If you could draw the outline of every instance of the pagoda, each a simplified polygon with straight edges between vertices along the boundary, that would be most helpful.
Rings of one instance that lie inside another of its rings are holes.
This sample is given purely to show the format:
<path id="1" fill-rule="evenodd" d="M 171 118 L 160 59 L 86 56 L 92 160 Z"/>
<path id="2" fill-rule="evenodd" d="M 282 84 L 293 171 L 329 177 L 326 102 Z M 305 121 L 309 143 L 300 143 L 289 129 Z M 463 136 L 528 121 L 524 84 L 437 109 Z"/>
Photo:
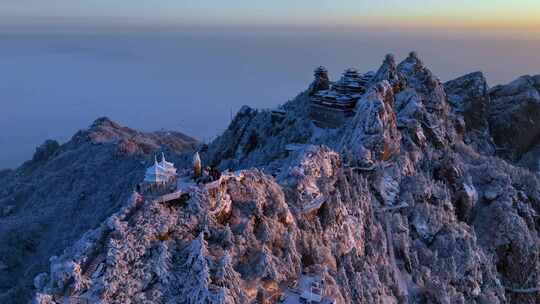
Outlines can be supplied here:
<path id="1" fill-rule="evenodd" d="M 156 156 L 153 165 L 146 170 L 144 179 L 143 183 L 144 191 L 162 189 L 172 185 L 176 180 L 177 174 L 177 170 L 173 163 L 167 162 L 164 155 L 162 152 L 162 157 L 160 162 L 158 162 Z"/>
<path id="2" fill-rule="evenodd" d="M 366 91 L 373 76 L 369 73 L 362 75 L 355 68 L 349 68 L 343 73 L 341 78 L 336 82 L 331 84 L 328 89 L 323 89 L 316 91 L 312 90 L 310 96 L 310 115 L 316 125 L 320 127 L 329 128 L 336 128 L 342 125 L 346 120 L 354 115 L 354 111 L 357 102 Z M 315 80 L 312 88 L 316 88 L 315 84 L 320 83 L 320 74 L 326 75 L 326 69 L 320 67 L 315 70 Z"/>

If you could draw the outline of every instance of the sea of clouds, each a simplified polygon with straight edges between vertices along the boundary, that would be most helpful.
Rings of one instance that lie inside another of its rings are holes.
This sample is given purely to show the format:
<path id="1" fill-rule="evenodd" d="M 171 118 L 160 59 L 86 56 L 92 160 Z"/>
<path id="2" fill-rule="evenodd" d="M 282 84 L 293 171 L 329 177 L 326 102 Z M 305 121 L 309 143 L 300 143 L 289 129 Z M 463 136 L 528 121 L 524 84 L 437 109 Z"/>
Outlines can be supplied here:
<path id="1" fill-rule="evenodd" d="M 78 130 L 85 128 L 97 117 L 106 116 L 125 125 L 143 130 L 171 129 L 181 131 L 202 140 L 208 141 L 225 129 L 232 114 L 245 104 L 255 107 L 273 107 L 285 102 L 307 87 L 312 78 L 312 70 L 319 65 L 326 65 L 335 79 L 344 69 L 352 65 L 362 71 L 375 70 L 388 52 L 396 53 L 398 61 L 411 50 L 417 50 L 422 58 L 443 81 L 477 70 L 483 70 L 491 84 L 507 82 L 522 74 L 540 73 L 540 59 L 537 55 L 540 45 L 538 40 L 497 36 L 451 35 L 352 31 L 347 33 L 253 32 L 244 32 L 120 33 L 0 33 L 0 168 L 15 167 L 30 158 L 36 146 L 48 138 L 65 141 Z"/>

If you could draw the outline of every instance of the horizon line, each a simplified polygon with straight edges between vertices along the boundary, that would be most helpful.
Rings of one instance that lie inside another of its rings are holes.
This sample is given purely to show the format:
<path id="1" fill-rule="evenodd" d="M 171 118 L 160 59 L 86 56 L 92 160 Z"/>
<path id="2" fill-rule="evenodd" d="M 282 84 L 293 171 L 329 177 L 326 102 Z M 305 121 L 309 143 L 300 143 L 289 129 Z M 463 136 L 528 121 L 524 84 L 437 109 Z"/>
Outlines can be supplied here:
<path id="1" fill-rule="evenodd" d="M 21 32 L 38 31 L 43 32 L 112 31 L 123 31 L 127 32 L 140 31 L 160 31 L 164 32 L 185 31 L 201 32 L 218 31 L 250 31 L 254 32 L 277 31 L 310 32 L 344 32 L 359 31 L 398 32 L 436 32 L 494 34 L 514 34 L 523 35 L 540 33 L 540 24 L 531 24 L 524 22 L 518 23 L 502 20 L 488 20 L 472 22 L 468 21 L 444 20 L 429 22 L 420 22 L 416 20 L 398 20 L 383 22 L 373 20 L 362 23 L 354 22 L 336 22 L 329 24 L 318 24 L 302 22 L 270 22 L 263 24 L 259 22 L 250 23 L 242 22 L 215 22 L 211 23 L 193 22 L 188 22 L 177 20 L 158 20 L 135 18 L 122 18 L 112 21 L 109 19 L 87 18 L 50 17 L 33 19 L 33 22 L 22 22 L 8 18 L 0 21 L 0 32 Z"/>

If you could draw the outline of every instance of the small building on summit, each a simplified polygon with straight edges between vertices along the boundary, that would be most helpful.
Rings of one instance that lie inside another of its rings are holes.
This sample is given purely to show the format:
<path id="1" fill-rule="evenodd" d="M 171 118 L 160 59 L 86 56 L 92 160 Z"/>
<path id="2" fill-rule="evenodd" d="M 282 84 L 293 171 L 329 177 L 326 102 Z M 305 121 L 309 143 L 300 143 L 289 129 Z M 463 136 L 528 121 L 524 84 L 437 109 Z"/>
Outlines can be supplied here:
<path id="1" fill-rule="evenodd" d="M 152 190 L 162 189 L 172 185 L 176 182 L 177 174 L 177 170 L 173 163 L 167 162 L 163 153 L 162 154 L 162 158 L 160 162 L 158 162 L 156 157 L 153 165 L 147 169 L 144 177 L 143 186 L 145 191 Z"/>
<path id="2" fill-rule="evenodd" d="M 341 126 L 346 120 L 354 115 L 354 111 L 357 102 L 366 91 L 373 76 L 369 73 L 362 75 L 354 68 L 350 68 L 346 70 L 338 81 L 330 85 L 325 89 L 323 85 L 328 78 L 326 68 L 320 67 L 315 70 L 315 79 L 310 89 L 310 115 L 316 125 L 320 127 L 329 128 L 336 128 Z"/>

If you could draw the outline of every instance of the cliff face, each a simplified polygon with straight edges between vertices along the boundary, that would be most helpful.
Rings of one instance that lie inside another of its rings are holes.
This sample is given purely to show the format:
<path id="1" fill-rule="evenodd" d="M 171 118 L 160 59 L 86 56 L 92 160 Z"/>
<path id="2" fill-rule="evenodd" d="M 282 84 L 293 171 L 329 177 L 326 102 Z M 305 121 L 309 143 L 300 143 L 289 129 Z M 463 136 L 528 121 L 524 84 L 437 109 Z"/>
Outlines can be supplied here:
<path id="1" fill-rule="evenodd" d="M 539 126 L 534 118 L 535 98 L 538 77 L 527 77 L 509 85 L 489 90 L 482 74 L 474 73 L 444 84 L 413 54 L 397 65 L 389 55 L 374 78 L 374 82 L 358 103 L 356 115 L 339 129 L 327 130 L 316 128 L 308 118 L 308 94 L 302 94 L 282 107 L 281 111 L 259 111 L 244 106 L 227 129 L 202 155 L 203 161 L 235 172 L 224 174 L 217 183 L 189 187 L 186 196 L 171 201 L 149 200 L 135 194 L 121 209 L 58 256 L 51 258 L 50 269 L 35 278 L 35 303 L 62 303 L 66 300 L 95 303 L 276 303 L 280 296 L 291 298 L 306 277 L 321 277 L 324 282 L 320 295 L 338 303 L 538 303 L 540 299 L 540 243 L 538 238 L 540 203 L 540 181 L 537 173 L 526 168 L 521 160 L 535 151 L 536 137 L 529 134 Z"/>
<path id="2" fill-rule="evenodd" d="M 26 303 L 33 288 L 33 278 L 39 273 L 47 270 L 50 256 L 60 253 L 82 236 L 84 232 L 97 226 L 118 209 L 127 199 L 133 188 L 142 178 L 146 164 L 153 160 L 152 152 L 163 149 L 172 155 L 193 150 L 196 144 L 195 140 L 178 133 L 142 133 L 121 126 L 105 118 L 96 120 L 88 130 L 80 131 L 68 142 L 62 145 L 50 140 L 37 148 L 34 157 L 16 170 L 0 174 L 0 266 L 0 303 Z M 176 156 L 177 161 L 181 161 L 181 156 Z"/>
<path id="3" fill-rule="evenodd" d="M 491 89 L 489 93 L 491 100 L 490 115 L 489 119 L 493 134 L 494 141 L 499 145 L 505 156 L 513 160 L 519 160 L 533 148 L 538 145 L 540 129 L 539 125 L 540 117 L 540 75 L 535 76 L 525 76 L 521 77 L 507 85 L 497 86 Z"/>

